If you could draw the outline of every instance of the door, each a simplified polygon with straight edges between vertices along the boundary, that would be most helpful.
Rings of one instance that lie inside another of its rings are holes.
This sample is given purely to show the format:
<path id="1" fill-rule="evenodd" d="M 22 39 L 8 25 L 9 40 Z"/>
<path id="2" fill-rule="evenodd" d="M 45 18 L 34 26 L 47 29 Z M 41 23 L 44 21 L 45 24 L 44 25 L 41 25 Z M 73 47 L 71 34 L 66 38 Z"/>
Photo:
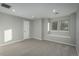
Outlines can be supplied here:
<path id="1" fill-rule="evenodd" d="M 29 37 L 29 21 L 24 21 L 24 39 L 28 39 Z"/>

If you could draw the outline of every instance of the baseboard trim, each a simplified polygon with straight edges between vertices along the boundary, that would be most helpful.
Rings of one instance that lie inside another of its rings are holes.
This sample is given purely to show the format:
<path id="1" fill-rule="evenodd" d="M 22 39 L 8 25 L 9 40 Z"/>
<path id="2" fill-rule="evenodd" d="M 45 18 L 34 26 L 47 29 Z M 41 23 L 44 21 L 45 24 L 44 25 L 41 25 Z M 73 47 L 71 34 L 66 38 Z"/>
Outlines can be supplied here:
<path id="1" fill-rule="evenodd" d="M 33 37 L 33 38 L 38 40 L 42 40 L 43 39 Z"/>
<path id="2" fill-rule="evenodd" d="M 55 42 L 61 44 L 63 44 L 71 46 L 77 46 L 74 44 L 63 42 L 52 40 L 47 40 L 48 41 Z M 33 39 L 42 40 L 42 39 L 33 38 Z M 43 39 L 45 40 L 47 39 Z"/>
<path id="3" fill-rule="evenodd" d="M 77 46 L 74 44 L 72 44 L 64 42 L 57 41 L 51 40 L 46 40 L 49 41 L 54 42 L 67 45 L 72 46 Z"/>
<path id="4" fill-rule="evenodd" d="M 77 46 L 75 44 L 71 44 L 69 43 L 57 41 L 51 40 L 46 40 L 49 41 L 54 42 L 62 44 L 64 44 L 72 46 Z M 19 40 L 6 43 L 0 45 L 0 46 L 4 46 L 15 43 L 25 40 L 24 38 L 23 40 Z M 35 38 L 33 39 L 41 40 L 43 39 L 39 39 Z M 45 40 L 45 39 L 44 38 L 44 40 Z"/>
<path id="5" fill-rule="evenodd" d="M 0 45 L 0 46 L 4 46 L 15 43 L 19 42 L 24 40 L 25 39 L 21 40 L 18 40 L 10 42 L 5 43 Z"/>

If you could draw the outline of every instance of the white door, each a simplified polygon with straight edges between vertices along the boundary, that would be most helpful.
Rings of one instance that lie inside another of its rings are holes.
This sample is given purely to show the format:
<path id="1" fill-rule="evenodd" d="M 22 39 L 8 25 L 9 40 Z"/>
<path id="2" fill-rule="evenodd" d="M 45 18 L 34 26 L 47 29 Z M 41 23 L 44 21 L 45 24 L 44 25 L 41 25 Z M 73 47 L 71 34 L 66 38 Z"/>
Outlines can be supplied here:
<path id="1" fill-rule="evenodd" d="M 29 37 L 29 21 L 24 21 L 24 39 L 28 39 Z"/>

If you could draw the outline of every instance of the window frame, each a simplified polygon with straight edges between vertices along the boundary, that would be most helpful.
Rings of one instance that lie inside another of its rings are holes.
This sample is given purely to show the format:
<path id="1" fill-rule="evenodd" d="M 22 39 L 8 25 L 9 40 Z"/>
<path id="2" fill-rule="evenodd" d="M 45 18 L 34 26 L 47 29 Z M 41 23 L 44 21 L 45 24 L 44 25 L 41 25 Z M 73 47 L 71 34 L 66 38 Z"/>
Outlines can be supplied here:
<path id="1" fill-rule="evenodd" d="M 62 30 L 61 29 L 61 22 L 65 20 L 60 19 L 62 20 L 54 20 L 51 22 L 47 22 L 49 23 L 49 27 L 48 27 L 50 32 L 69 32 L 69 24 L 70 23 L 69 19 L 64 19 L 67 20 L 68 20 L 69 23 L 68 22 L 68 31 Z M 57 21 L 58 22 L 57 26 L 57 30 L 52 30 L 52 23 L 54 22 Z"/>

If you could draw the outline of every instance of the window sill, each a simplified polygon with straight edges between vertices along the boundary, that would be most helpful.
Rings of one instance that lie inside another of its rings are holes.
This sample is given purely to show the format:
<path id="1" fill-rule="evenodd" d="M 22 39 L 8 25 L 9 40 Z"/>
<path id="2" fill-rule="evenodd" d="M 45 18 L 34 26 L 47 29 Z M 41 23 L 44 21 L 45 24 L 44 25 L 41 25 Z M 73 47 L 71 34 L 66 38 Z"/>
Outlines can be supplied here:
<path id="1" fill-rule="evenodd" d="M 55 30 L 51 31 L 47 31 L 50 32 L 60 32 L 65 33 L 69 33 L 69 31 L 58 31 Z"/>
<path id="2" fill-rule="evenodd" d="M 52 34 L 48 34 L 48 36 L 56 37 L 67 38 L 72 38 L 70 36 L 58 35 L 54 34 L 56 35 Z"/>

